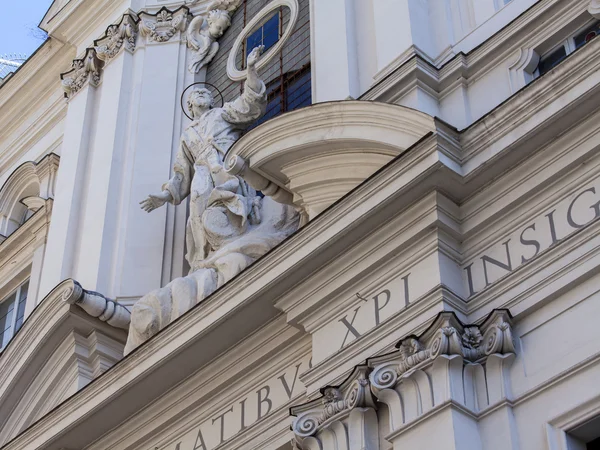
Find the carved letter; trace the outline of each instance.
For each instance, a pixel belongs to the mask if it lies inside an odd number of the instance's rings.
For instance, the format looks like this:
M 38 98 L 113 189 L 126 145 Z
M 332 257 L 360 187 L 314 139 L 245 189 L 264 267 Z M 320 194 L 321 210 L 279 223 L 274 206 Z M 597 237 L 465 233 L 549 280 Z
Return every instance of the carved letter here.
M 467 278 L 469 289 L 469 297 L 475 294 L 473 283 L 471 268 L 473 264 L 473 262 L 463 269 L 467 272 Z
M 233 412 L 233 406 L 231 406 L 231 408 L 227 410 L 223 413 L 212 420 L 212 424 L 216 423 L 214 422 L 220 419 L 221 420 L 220 427 L 220 444 L 224 442 L 224 417 L 227 413 L 232 412 Z
M 244 430 L 246 428 L 245 419 L 245 404 L 247 400 L 247 398 L 245 398 L 245 399 L 239 402 L 241 406 L 241 423 L 240 432 Z
M 486 262 L 493 264 L 510 272 L 513 270 L 510 256 L 508 243 L 510 242 L 510 239 L 505 242 L 501 244 L 506 247 L 507 262 L 506 264 L 500 261 L 490 257 L 486 255 L 482 256 L 481 258 L 483 262 L 484 274 L 486 285 L 486 287 L 490 285 L 488 278 Z
M 576 201 L 584 194 L 588 192 L 595 194 L 596 192 L 595 188 L 591 187 L 583 191 L 576 196 L 571 203 L 568 208 L 567 215 L 567 220 L 569 225 L 574 228 L 577 229 L 584 227 L 587 223 L 583 224 L 579 224 L 574 221 L 572 215 L 572 209 Z M 600 214 L 599 206 L 600 202 L 599 202 L 589 207 L 595 210 L 595 215 L 592 220 L 596 219 Z
M 291 399 L 293 392 L 293 391 L 298 375 L 301 364 L 300 362 L 299 364 L 297 364 L 292 384 L 291 389 L 289 386 L 285 378 L 285 373 L 278 377 L 281 381 L 284 388 L 288 396 L 288 399 Z
M 197 437 L 193 450 L 207 450 L 207 449 L 201 430 L 201 428 L 199 428 Z
M 548 217 L 552 242 L 551 246 L 552 245 L 556 244 L 558 242 L 555 225 L 553 215 L 555 211 L 556 210 L 552 210 L 551 212 L 544 216 Z
M 374 301 L 375 309 L 375 320 L 376 326 L 380 324 L 380 311 L 389 303 L 391 296 L 391 295 L 390 291 L 386 289 L 381 292 L 375 296 L 373 297 Z M 383 294 L 387 295 L 386 296 L 385 302 L 380 308 L 379 303 L 379 296 Z
M 257 391 L 258 399 L 258 411 L 257 420 L 260 420 L 264 416 L 268 415 L 270 413 L 272 406 L 272 401 L 268 398 L 270 393 L 270 388 L 267 384 Z M 263 415 L 262 410 L 262 403 L 266 402 L 268 406 L 267 410 Z M 264 389 L 266 393 L 264 399 L 261 393 Z
M 405 302 L 405 306 L 408 306 L 410 302 L 409 295 L 409 291 L 408 278 L 410 274 L 410 273 L 405 276 L 401 279 L 404 281 L 404 290 Z
M 525 232 L 529 229 L 531 229 L 535 231 L 535 223 L 523 229 L 523 230 L 520 236 L 520 242 L 524 245 L 531 245 L 535 246 L 535 251 L 534 255 L 529 258 L 524 258 L 526 257 L 522 256 L 522 264 L 537 256 L 540 250 L 540 243 L 536 240 L 532 240 L 524 239 L 523 236 Z
M 353 324 L 358 312 L 360 308 L 360 306 L 354 310 L 354 314 L 352 319 L 349 323 L 345 315 L 342 319 L 338 321 L 343 323 L 347 328 L 346 334 L 341 346 L 340 349 L 344 348 L 345 344 L 350 332 L 356 337 L 354 338 L 358 338 L 361 336 L 359 332 L 354 328 Z

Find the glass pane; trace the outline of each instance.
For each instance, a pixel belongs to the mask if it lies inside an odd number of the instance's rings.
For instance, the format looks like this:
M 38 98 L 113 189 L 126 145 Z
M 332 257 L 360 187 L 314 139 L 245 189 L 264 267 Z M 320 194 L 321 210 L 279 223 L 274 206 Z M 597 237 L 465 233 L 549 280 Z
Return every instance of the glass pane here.
M 549 71 L 563 60 L 567 56 L 566 51 L 564 46 L 562 46 L 557 49 L 551 53 L 541 59 L 538 68 L 540 76 Z
M 289 111 L 303 107 L 311 104 L 311 75 L 310 70 L 306 70 L 305 72 L 292 79 L 288 85 L 286 92 L 286 98 L 287 110 Z
M 263 27 L 263 44 L 265 47 L 265 51 L 271 48 L 279 39 L 279 14 L 277 13 L 267 21 Z
M 28 290 L 29 286 L 29 282 L 26 282 L 21 286 L 20 291 L 20 297 L 18 302 L 16 322 L 15 325 L 15 334 L 17 330 L 18 331 L 23 323 Z
M 12 320 L 14 311 L 16 296 L 16 292 L 15 292 L 0 304 L 0 344 L 3 349 L 10 339 L 12 335 Z
M 246 41 L 246 56 L 248 56 L 251 51 L 262 43 L 262 27 L 256 31 L 249 36 Z

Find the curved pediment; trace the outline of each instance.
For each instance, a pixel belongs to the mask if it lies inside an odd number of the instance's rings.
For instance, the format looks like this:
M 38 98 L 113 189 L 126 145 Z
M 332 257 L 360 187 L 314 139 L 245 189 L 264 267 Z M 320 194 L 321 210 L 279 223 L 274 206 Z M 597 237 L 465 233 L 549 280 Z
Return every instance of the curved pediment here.
M 365 101 L 343 101 L 317 104 L 279 116 L 252 130 L 234 144 L 227 156 L 228 166 L 233 167 L 237 157 L 242 158 L 251 170 L 292 194 L 293 203 L 303 208 L 311 219 L 429 133 L 435 130 L 435 119 L 427 114 L 402 106 L 384 103 Z
M 69 279 L 59 284 L 36 308 L 4 350 L 0 356 L 0 447 L 105 371 L 121 359 L 126 335 L 125 331 L 114 328 L 87 314 L 77 306 L 69 303 L 69 293 L 74 292 L 74 281 Z

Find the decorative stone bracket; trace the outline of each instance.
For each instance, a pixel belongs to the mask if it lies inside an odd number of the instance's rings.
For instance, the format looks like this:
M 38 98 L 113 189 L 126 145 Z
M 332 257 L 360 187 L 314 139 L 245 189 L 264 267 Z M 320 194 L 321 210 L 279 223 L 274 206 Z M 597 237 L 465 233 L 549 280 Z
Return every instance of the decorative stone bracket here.
M 165 7 L 161 8 L 156 14 L 150 14 L 146 12 L 140 12 L 139 15 L 141 19 L 139 26 L 140 34 L 148 39 L 148 41 L 160 43 L 169 41 L 173 37 L 179 32 L 183 32 L 186 29 L 190 16 L 189 10 L 186 6 L 182 6 L 173 12 Z
M 135 13 L 131 12 L 123 15 L 119 23 L 110 25 L 105 32 L 103 37 L 94 41 L 94 47 L 98 58 L 106 63 L 113 58 L 123 49 L 131 53 L 135 52 L 139 18 Z
M 427 413 L 446 407 L 456 408 L 473 418 L 482 410 L 511 399 L 507 370 L 515 359 L 515 344 L 513 339 L 511 315 L 507 310 L 495 310 L 479 325 L 463 325 L 453 312 L 442 312 L 421 336 L 410 336 L 397 343 L 398 350 L 388 354 L 369 359 L 366 365 L 356 367 L 351 376 L 340 387 L 327 387 L 322 390 L 323 397 L 290 409 L 295 418 L 292 426 L 295 436 L 295 443 L 301 450 L 346 448 L 351 449 L 378 449 L 379 429 L 376 404 L 386 404 L 388 412 L 387 440 L 393 443 L 407 425 Z
M 71 70 L 60 75 L 65 98 L 70 99 L 85 86 L 88 82 L 93 86 L 99 86 L 101 79 L 101 72 L 104 62 L 99 59 L 97 55 L 96 50 L 92 48 L 88 48 L 83 58 L 73 60 Z

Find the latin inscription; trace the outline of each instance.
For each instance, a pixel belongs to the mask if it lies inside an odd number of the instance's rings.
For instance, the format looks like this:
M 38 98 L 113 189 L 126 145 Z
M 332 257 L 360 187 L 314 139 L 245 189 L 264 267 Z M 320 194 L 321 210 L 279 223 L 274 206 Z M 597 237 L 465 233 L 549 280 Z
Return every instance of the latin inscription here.
M 300 360 L 277 375 L 259 385 L 242 397 L 218 410 L 207 418 L 203 419 L 200 424 L 166 446 L 156 447 L 157 450 L 211 450 L 232 439 L 257 422 L 285 406 L 304 389 L 298 378 L 300 374 L 311 368 L 309 355 Z
M 350 345 L 370 331 L 378 327 L 383 321 L 402 310 L 440 284 L 450 287 L 466 300 L 535 258 L 542 252 L 556 244 L 573 233 L 600 218 L 600 181 L 596 186 L 592 185 L 579 189 L 496 244 L 488 248 L 464 265 L 460 267 L 442 255 L 427 258 L 407 270 L 400 276 L 369 295 L 356 294 L 355 304 L 327 325 L 316 330 L 313 334 L 313 362 L 317 364 Z M 445 277 L 441 279 L 443 272 Z
M 537 217 L 528 224 L 503 240 L 500 244 L 488 249 L 482 254 L 472 260 L 463 267 L 463 273 L 466 290 L 466 298 L 471 297 L 534 258 L 541 252 L 549 248 L 578 230 L 584 227 L 600 217 L 600 186 L 589 186 L 576 192 L 547 212 Z

